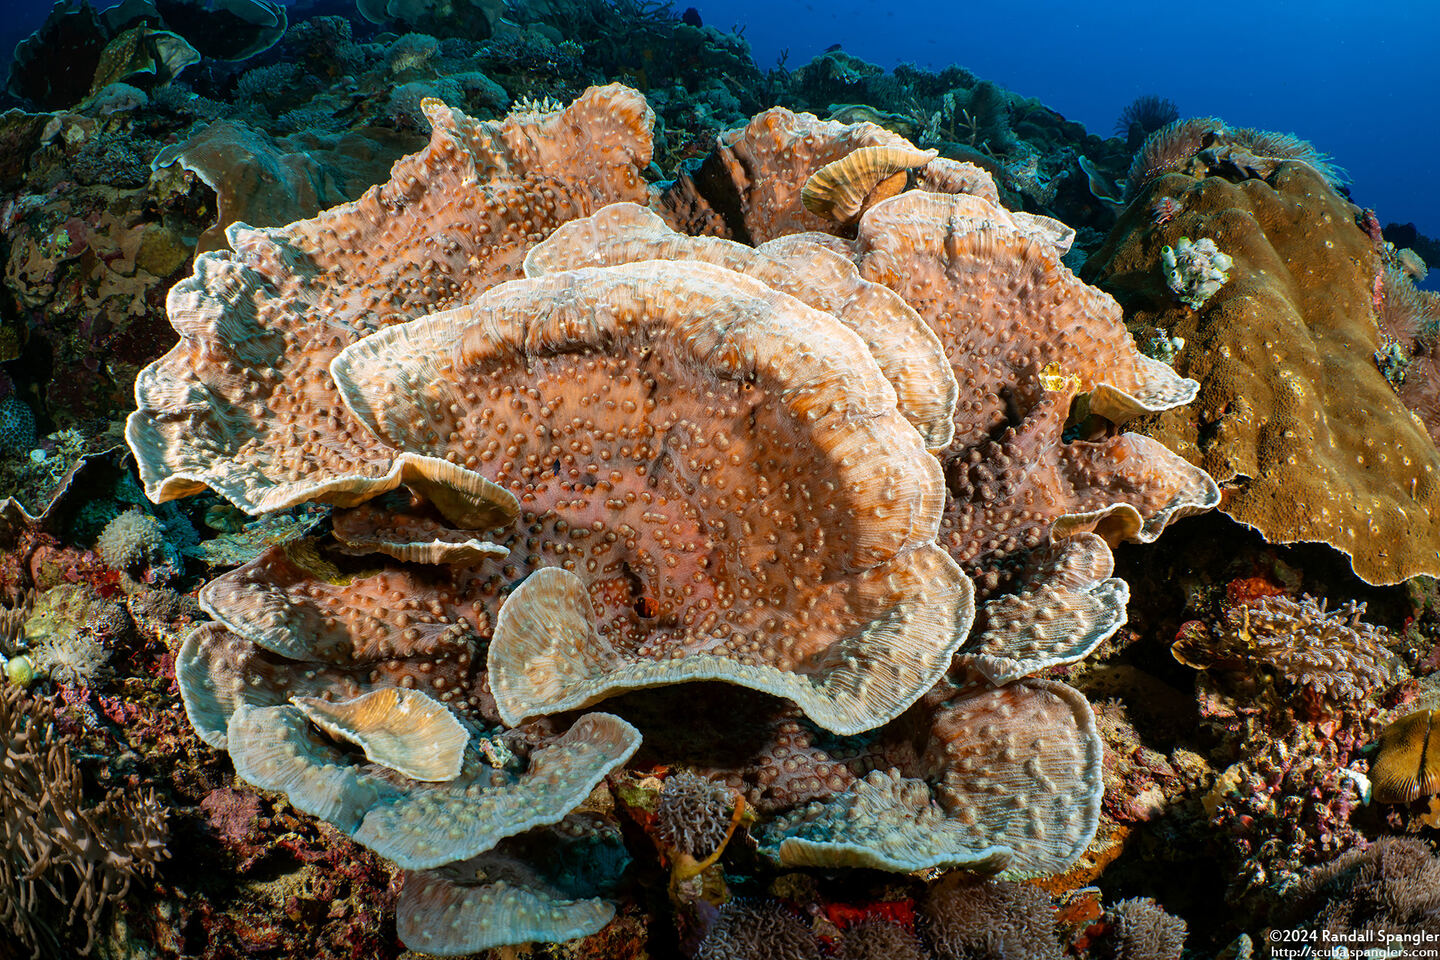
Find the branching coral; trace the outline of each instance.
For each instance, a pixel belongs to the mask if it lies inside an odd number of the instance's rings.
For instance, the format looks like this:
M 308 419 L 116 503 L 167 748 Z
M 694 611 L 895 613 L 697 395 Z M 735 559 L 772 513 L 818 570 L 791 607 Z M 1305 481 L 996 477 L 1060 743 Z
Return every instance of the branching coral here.
M 1270 596 L 1229 608 L 1213 635 L 1186 630 L 1171 648 L 1178 661 L 1199 669 L 1240 672 L 1253 680 L 1258 669 L 1268 671 L 1276 685 L 1277 706 L 1288 704 L 1305 716 L 1323 716 L 1354 707 L 1374 697 L 1404 674 L 1400 659 L 1385 648 L 1386 632 L 1360 620 L 1365 607 L 1351 602 L 1332 612 L 1307 595 L 1299 600 L 1283 596 Z
M 641 207 L 649 116 L 634 93 L 609 87 L 560 112 L 481 125 L 431 104 L 433 144 L 358 203 L 274 231 L 232 231 L 235 255 L 205 255 L 170 304 L 186 340 L 140 379 L 129 436 L 150 495 L 167 499 L 210 486 L 250 512 L 312 500 L 335 504 L 332 539 L 279 547 L 204 587 L 200 600 L 217 622 L 189 638 L 176 666 L 191 722 L 250 782 L 277 790 L 410 871 L 397 925 L 408 944 L 436 953 L 582 934 L 609 919 L 603 891 L 536 866 L 590 788 L 636 749 L 637 731 L 614 715 L 539 720 L 620 695 L 629 715 L 644 713 L 637 690 L 709 679 L 785 698 L 744 712 L 756 749 L 691 766 L 736 788 L 767 818 L 755 831 L 774 862 L 912 871 L 949 864 L 1030 874 L 1060 871 L 1085 849 L 1098 819 L 1101 747 L 1088 704 L 1074 689 L 1026 675 L 1082 657 L 1123 622 L 1125 585 L 1112 577 L 1108 541 L 1154 539 L 1173 518 L 1213 506 L 1218 491 L 1204 474 L 1118 424 L 1190 400 L 1196 386 L 1134 350 L 1113 301 L 1080 283 L 1058 260 L 1071 235 L 1062 225 L 944 190 L 975 185 L 887 133 L 904 162 L 842 162 L 876 130 L 828 123 L 797 157 L 776 146 L 810 123 L 771 111 L 723 146 L 782 168 L 734 186 L 741 236 L 763 246 L 681 236 Z M 413 763 L 441 740 L 461 746 L 459 773 Z M 455 935 L 431 939 L 437 911 Z M 800 205 L 809 185 L 824 218 Z M 831 234 L 788 235 L 817 223 Z
M 133 878 L 151 875 L 167 851 L 168 830 L 163 807 L 150 792 L 128 794 L 115 789 L 97 800 L 86 796 L 82 773 L 56 728 L 53 710 L 45 700 L 32 699 L 8 684 L 0 694 L 0 847 L 0 923 L 36 957 L 54 956 L 62 943 L 84 955 L 93 949 L 107 909 L 125 899 Z

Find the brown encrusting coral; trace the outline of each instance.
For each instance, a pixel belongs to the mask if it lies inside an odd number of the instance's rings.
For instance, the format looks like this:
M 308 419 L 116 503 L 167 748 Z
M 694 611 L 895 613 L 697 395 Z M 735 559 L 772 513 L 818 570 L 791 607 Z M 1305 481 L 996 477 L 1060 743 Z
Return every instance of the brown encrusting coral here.
M 1385 348 L 1374 310 L 1383 267 L 1373 239 L 1356 223 L 1362 213 L 1335 189 L 1324 168 L 1305 157 L 1276 160 L 1258 172 L 1228 164 L 1191 166 L 1155 177 L 1139 192 L 1104 246 L 1087 261 L 1085 274 L 1125 304 L 1128 321 L 1146 340 L 1157 331 L 1185 342 L 1175 359 L 1176 370 L 1202 383 L 1199 402 L 1152 416 L 1143 431 L 1203 468 L 1228 489 L 1221 509 L 1275 543 L 1323 542 L 1348 555 L 1357 574 L 1369 583 L 1391 584 L 1419 574 L 1440 574 L 1440 456 L 1425 427 L 1398 397 L 1374 358 Z M 1183 237 L 1208 238 L 1232 261 L 1226 283 L 1197 311 L 1175 303 L 1160 265 L 1162 249 Z M 1163 196 L 1181 201 L 1184 211 L 1157 227 L 1147 210 Z M 1199 146 L 1188 144 L 1175 155 L 1188 155 Z
M 636 93 L 617 87 L 589 91 L 569 109 L 482 125 L 432 103 L 433 143 L 360 201 L 283 228 L 231 232 L 236 254 L 205 254 L 170 303 L 183 343 L 141 377 L 128 434 L 150 496 L 165 500 L 209 486 L 251 513 L 314 500 L 335 505 L 330 536 L 275 546 L 200 591 L 213 623 L 191 634 L 175 671 L 192 724 L 251 783 L 280 793 L 407 871 L 396 924 L 410 947 L 441 953 L 590 934 L 614 917 L 604 882 L 563 876 L 561 848 L 616 832 L 590 791 L 638 747 L 638 730 L 612 714 L 558 715 L 608 699 L 631 712 L 646 688 L 710 680 L 784 697 L 746 716 L 753 752 L 680 761 L 738 791 L 716 853 L 751 807 L 760 854 L 781 866 L 869 866 L 902 873 L 954 866 L 1028 876 L 1064 871 L 1090 843 L 1100 813 L 1102 746 L 1088 702 L 1070 686 L 1029 675 L 1079 660 L 1123 624 L 1126 589 L 1112 574 L 1110 543 L 1153 540 L 1173 519 L 1214 506 L 1218 493 L 1206 474 L 1122 426 L 1133 418 L 1188 402 L 1196 386 L 1133 348 L 1113 300 L 1078 281 L 1059 260 L 1074 234 L 1053 220 L 997 207 L 982 184 L 872 125 L 847 126 L 771 111 L 721 146 L 780 169 L 747 183 L 740 230 L 711 229 L 764 245 L 678 235 L 642 208 L 649 114 Z M 806 182 L 829 161 L 845 236 L 791 233 L 827 223 L 800 205 Z M 924 166 L 905 177 L 844 157 L 879 140 Z M 683 184 L 654 199 L 674 217 Z M 974 577 L 987 603 L 976 621 Z
M 84 779 L 71 752 L 57 731 L 54 709 L 47 701 L 29 696 L 10 684 L 0 691 L 0 843 L 0 926 L 35 958 L 56 956 L 62 945 L 74 945 L 86 956 L 95 946 L 108 910 L 125 900 L 134 878 L 151 876 L 167 853 L 168 829 L 164 809 L 150 790 L 129 794 L 116 788 L 97 798 L 87 797 Z

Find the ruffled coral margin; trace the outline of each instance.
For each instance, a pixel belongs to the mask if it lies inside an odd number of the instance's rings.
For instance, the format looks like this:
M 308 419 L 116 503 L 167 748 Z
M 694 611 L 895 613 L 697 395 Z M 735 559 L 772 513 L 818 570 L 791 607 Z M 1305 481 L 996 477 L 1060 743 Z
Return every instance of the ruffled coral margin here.
M 712 678 L 786 697 L 801 711 L 770 718 L 776 752 L 712 774 L 750 790 L 784 742 L 798 745 L 794 800 L 772 790 L 756 835 L 776 863 L 911 870 L 954 866 L 1028 876 L 1064 870 L 1089 844 L 1099 815 L 1101 745 L 1088 703 L 1073 689 L 1027 675 L 1081 658 L 1124 622 L 1126 585 L 1113 577 L 1109 541 L 1154 539 L 1173 518 L 1215 506 L 1219 493 L 1207 475 L 1121 427 L 1130 418 L 1188 403 L 1197 386 L 1134 350 L 1113 300 L 1079 282 L 1058 260 L 1073 234 L 1055 221 L 1000 209 L 985 172 L 932 156 L 870 123 L 848 126 L 776 109 L 723 136 L 700 181 L 684 179 L 652 197 L 639 174 L 650 158 L 649 110 L 636 92 L 594 88 L 565 110 L 481 124 L 431 102 L 432 143 L 360 200 L 280 229 L 232 229 L 233 253 L 204 254 L 169 303 L 182 343 L 140 377 L 128 433 L 149 495 L 164 500 L 210 487 L 253 513 L 314 500 L 336 504 L 335 540 L 278 547 L 205 587 L 201 599 L 218 622 L 192 634 L 176 663 L 188 715 L 204 740 L 230 752 L 240 775 L 339 827 L 409 871 L 397 925 L 408 946 L 440 954 L 595 932 L 614 914 L 598 888 L 582 891 L 543 867 L 564 844 L 619 842 L 604 815 L 571 811 L 636 748 L 638 732 L 608 713 L 559 724 L 546 717 L 640 688 Z M 366 751 L 368 763 L 320 732 L 317 721 Z M 460 765 L 425 761 L 440 747 Z

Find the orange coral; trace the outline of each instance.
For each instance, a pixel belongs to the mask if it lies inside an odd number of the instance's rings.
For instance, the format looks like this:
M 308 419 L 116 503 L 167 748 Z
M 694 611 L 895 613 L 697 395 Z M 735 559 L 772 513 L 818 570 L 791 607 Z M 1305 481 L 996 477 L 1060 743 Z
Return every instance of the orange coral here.
M 757 245 L 777 237 L 809 231 L 834 232 L 854 218 L 862 208 L 884 198 L 879 194 L 868 196 L 885 180 L 890 181 L 884 195 L 891 195 L 905 184 L 893 179 L 898 170 L 911 169 L 920 189 L 972 193 L 998 204 L 998 194 L 990 175 L 972 164 L 934 157 L 932 152 L 921 152 L 900 136 L 873 123 L 842 124 L 776 107 L 753 118 L 747 126 L 720 134 L 715 149 L 696 172 L 684 174 L 657 198 L 656 209 L 672 226 L 684 233 L 714 235 Z M 873 159 L 905 160 L 885 177 L 877 178 L 849 201 L 845 217 L 818 214 L 801 202 L 807 183 L 828 166 L 861 151 L 869 170 Z M 821 182 L 855 176 L 845 165 L 829 167 Z M 845 161 L 853 167 L 860 159 Z
M 1071 688 L 1025 675 L 1082 657 L 1123 622 L 1126 587 L 1113 577 L 1108 539 L 1153 540 L 1173 518 L 1213 505 L 1217 491 L 1203 473 L 1120 424 L 1188 401 L 1196 385 L 1134 351 L 1110 298 L 1078 282 L 1058 260 L 1073 235 L 1062 224 L 929 187 L 984 188 L 964 171 L 929 159 L 906 194 L 894 172 L 848 193 L 844 226 L 804 211 L 799 197 L 815 171 L 865 145 L 911 149 L 895 135 L 771 111 L 722 144 L 713 163 L 740 200 L 725 216 L 683 183 L 655 201 L 675 222 L 765 243 L 760 248 L 676 235 L 630 201 L 646 199 L 636 171 L 649 151 L 643 101 L 612 87 L 560 113 L 479 125 L 435 107 L 432 145 L 359 203 L 278 230 L 236 234 L 237 254 L 205 257 L 171 309 L 187 340 L 141 380 L 130 436 L 152 497 L 182 496 L 207 483 L 251 511 L 316 499 L 335 503 L 334 539 L 277 548 L 204 588 L 201 601 L 217 622 L 189 638 L 176 667 L 192 721 L 209 743 L 228 749 L 243 777 L 278 790 L 411 870 L 399 925 L 411 944 L 456 951 L 507 942 L 462 921 L 444 944 L 430 939 L 428 917 L 550 917 L 553 936 L 603 923 L 607 908 L 558 902 L 556 886 L 513 865 L 514 831 L 560 823 L 599 776 L 629 756 L 635 732 L 617 718 L 591 713 L 562 734 L 549 720 L 497 729 L 643 687 L 713 678 L 788 698 L 754 719 L 767 746 L 742 762 L 710 765 L 770 819 L 759 828 L 766 853 L 780 862 L 917 870 L 947 863 L 1039 874 L 1064 869 L 1088 844 L 1099 814 L 1101 743 L 1087 702 Z M 467 731 L 459 773 L 412 761 L 439 741 L 459 744 L 447 712 Z M 362 766 L 314 729 L 317 723 L 365 746 L 376 763 Z M 489 884 L 490 870 L 525 876 L 523 896 Z M 962 564 L 990 599 L 973 634 L 973 590 Z M 855 236 L 787 235 L 820 225 Z
M 232 253 L 212 253 L 196 258 L 194 275 L 171 289 L 167 308 L 182 341 L 136 381 L 137 410 L 127 423 L 127 436 L 148 494 L 157 501 L 193 494 L 208 486 L 253 513 L 311 500 L 351 504 L 400 483 L 400 462 L 372 441 L 339 400 L 327 366 L 344 346 L 382 327 L 469 300 L 490 286 L 517 275 L 526 250 L 561 223 L 617 200 L 647 197 L 640 171 L 649 162 L 651 113 L 641 97 L 623 87 L 594 88 L 564 112 L 481 124 L 434 101 L 426 102 L 433 129 L 430 147 L 396 164 L 389 182 L 312 220 L 272 229 L 229 229 Z

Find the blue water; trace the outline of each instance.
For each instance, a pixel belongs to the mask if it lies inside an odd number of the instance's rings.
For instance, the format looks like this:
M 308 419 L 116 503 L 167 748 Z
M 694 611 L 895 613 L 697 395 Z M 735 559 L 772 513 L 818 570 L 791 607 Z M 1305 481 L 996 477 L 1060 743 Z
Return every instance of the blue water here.
M 714 0 L 696 6 L 707 21 L 721 27 L 742 23 L 758 63 L 768 67 L 785 48 L 793 68 L 835 42 L 852 54 L 888 67 L 907 60 L 932 69 L 957 63 L 984 78 L 1042 102 L 1100 135 L 1109 135 L 1122 108 L 1140 94 L 1157 94 L 1175 101 L 1182 116 L 1217 115 L 1232 124 L 1296 133 L 1332 156 L 1353 175 L 1352 195 L 1358 204 L 1375 208 L 1381 222 L 1415 222 L 1423 234 L 1440 236 L 1440 4 L 1434 0 L 1279 0 L 1261 4 L 1034 0 L 1024 4 L 949 2 L 883 5 L 868 0 Z
M 1183 115 L 1216 115 L 1233 124 L 1294 132 L 1335 157 L 1352 175 L 1355 202 L 1376 209 L 1381 222 L 1413 222 L 1428 236 L 1440 236 L 1440 2 L 1432 0 L 1280 0 L 1263 4 L 1032 1 L 1022 6 L 990 2 L 877 3 L 867 0 L 700 0 L 694 4 L 707 23 L 724 28 L 742 26 L 759 65 L 769 67 L 785 50 L 792 69 L 836 42 L 849 52 L 887 67 L 907 60 L 932 69 L 955 63 L 1024 95 L 1033 96 L 1096 133 L 1109 135 L 1122 108 L 1140 94 L 1156 94 L 1174 100 Z M 10 14 L 0 26 L 0 45 L 5 51 L 42 21 L 50 5 L 42 0 L 8 0 Z

